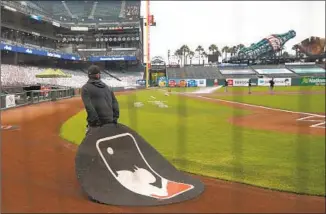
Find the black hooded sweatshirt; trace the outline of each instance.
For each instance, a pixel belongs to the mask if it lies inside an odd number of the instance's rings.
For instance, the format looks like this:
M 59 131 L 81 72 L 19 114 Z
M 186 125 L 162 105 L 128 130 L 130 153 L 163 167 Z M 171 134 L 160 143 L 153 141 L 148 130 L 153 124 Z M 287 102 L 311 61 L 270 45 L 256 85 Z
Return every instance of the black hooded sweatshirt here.
M 87 83 L 82 87 L 82 92 L 81 94 L 84 105 L 87 112 L 87 121 L 89 126 L 97 126 L 109 123 L 117 123 L 119 116 L 119 107 L 118 102 L 112 90 L 104 83 L 100 80 L 96 79 L 89 79 Z

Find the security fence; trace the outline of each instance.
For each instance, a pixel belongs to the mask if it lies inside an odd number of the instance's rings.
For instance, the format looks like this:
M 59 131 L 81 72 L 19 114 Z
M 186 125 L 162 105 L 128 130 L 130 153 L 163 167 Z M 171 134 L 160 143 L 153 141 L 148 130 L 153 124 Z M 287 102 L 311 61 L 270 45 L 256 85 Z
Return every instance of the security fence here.
M 50 101 L 54 101 L 69 98 L 76 96 L 80 96 L 81 92 L 81 88 L 66 88 L 68 89 L 42 90 L 34 90 L 28 91 L 12 94 L 1 94 L 0 97 L 1 97 L 0 102 L 1 110 L 5 110 L 5 109 L 28 105 L 33 104 Z M 114 87 L 116 88 L 112 88 L 115 92 L 127 90 L 133 90 L 142 88 L 144 87 L 134 87 L 130 88 L 122 87 Z

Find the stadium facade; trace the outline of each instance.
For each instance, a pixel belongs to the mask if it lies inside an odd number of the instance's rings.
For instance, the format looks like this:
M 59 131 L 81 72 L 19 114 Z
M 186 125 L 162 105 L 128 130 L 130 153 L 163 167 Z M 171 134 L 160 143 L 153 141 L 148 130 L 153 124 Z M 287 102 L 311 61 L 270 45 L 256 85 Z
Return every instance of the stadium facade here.
M 20 62 L 33 61 L 44 62 L 48 59 L 54 62 L 49 63 L 62 64 L 87 64 L 87 62 L 95 63 L 108 70 L 135 70 L 138 66 L 142 64 L 143 54 L 142 20 L 140 17 L 140 1 L 100 1 L 96 2 L 90 1 L 1 1 L 1 46 L 3 63 L 19 64 Z

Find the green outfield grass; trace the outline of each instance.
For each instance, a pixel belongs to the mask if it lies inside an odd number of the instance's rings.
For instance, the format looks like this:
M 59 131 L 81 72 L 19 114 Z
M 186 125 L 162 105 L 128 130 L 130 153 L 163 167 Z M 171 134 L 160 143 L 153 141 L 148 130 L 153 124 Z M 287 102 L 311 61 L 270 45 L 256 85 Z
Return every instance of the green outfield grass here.
M 195 100 L 175 95 L 165 96 L 163 91 L 146 90 L 140 91 L 135 94 L 118 96 L 121 109 L 121 117 L 119 122 L 127 125 L 134 129 L 179 169 L 193 173 L 227 180 L 250 184 L 262 187 L 285 191 L 317 195 L 325 195 L 325 137 L 318 136 L 287 134 L 268 131 L 263 131 L 235 126 L 227 122 L 230 117 L 250 114 L 250 112 L 218 105 L 213 103 Z M 72 143 L 79 144 L 85 136 L 86 112 L 82 111 L 65 122 L 61 129 L 61 136 Z M 168 108 L 160 108 L 147 101 L 152 100 L 151 96 L 155 96 L 156 100 L 167 101 Z M 142 101 L 145 105 L 140 108 L 132 107 L 135 101 Z M 184 133 L 184 139 L 181 138 Z
M 227 100 L 246 103 L 251 104 L 259 105 L 269 107 L 301 112 L 320 113 L 325 113 L 325 94 L 277 94 L 269 95 L 271 94 L 261 95 L 262 94 L 255 95 L 255 91 L 261 91 L 263 90 L 268 91 L 268 87 L 253 87 L 252 94 L 248 95 L 248 87 L 230 87 L 230 89 L 226 96 L 217 95 L 217 93 L 208 95 L 209 97 Z M 317 91 L 325 91 L 325 86 L 316 86 L 308 87 L 310 86 L 301 87 L 297 87 L 293 86 L 291 87 L 276 87 L 276 91 L 312 91 L 310 92 Z M 233 94 L 232 96 L 232 91 L 241 91 L 245 92 L 243 95 L 239 94 Z M 223 88 L 219 90 L 224 90 Z

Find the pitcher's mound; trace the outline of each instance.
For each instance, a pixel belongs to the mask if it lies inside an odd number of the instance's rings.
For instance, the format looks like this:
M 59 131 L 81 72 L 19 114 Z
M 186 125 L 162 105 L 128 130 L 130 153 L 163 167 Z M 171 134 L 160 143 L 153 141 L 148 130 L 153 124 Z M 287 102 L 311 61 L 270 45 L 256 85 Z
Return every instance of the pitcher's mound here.
M 92 199 L 98 202 L 111 205 L 140 206 L 154 206 L 180 202 L 194 198 L 201 194 L 204 190 L 204 185 L 198 180 L 179 171 L 172 165 L 140 136 L 134 131 L 125 125 L 119 124 L 117 126 L 109 124 L 99 128 L 93 129 L 85 138 L 78 149 L 75 161 L 77 178 L 84 192 Z

